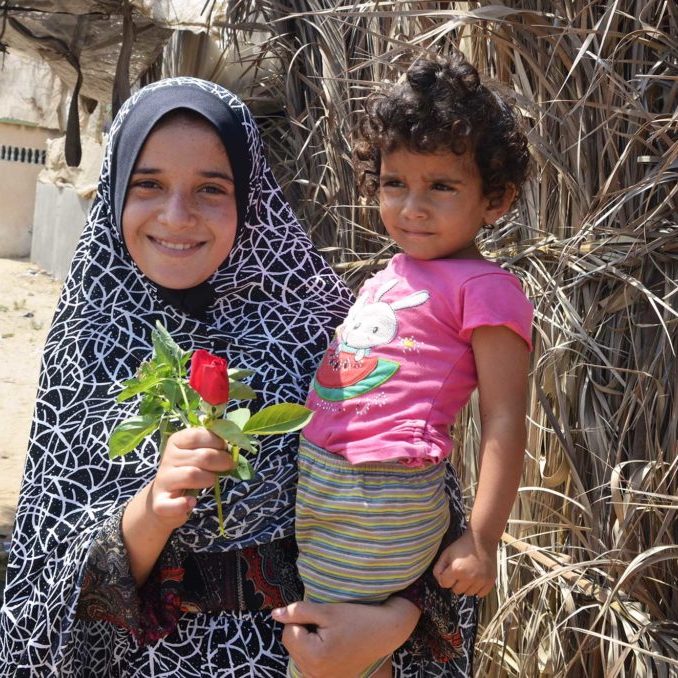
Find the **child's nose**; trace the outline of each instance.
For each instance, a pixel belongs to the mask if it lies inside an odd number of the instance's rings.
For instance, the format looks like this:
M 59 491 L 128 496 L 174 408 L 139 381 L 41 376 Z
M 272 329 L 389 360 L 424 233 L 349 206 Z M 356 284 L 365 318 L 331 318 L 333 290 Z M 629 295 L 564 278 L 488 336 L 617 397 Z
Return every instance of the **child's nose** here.
M 403 205 L 403 212 L 406 217 L 413 219 L 426 217 L 426 209 L 425 202 L 420 195 L 411 192 L 407 196 Z

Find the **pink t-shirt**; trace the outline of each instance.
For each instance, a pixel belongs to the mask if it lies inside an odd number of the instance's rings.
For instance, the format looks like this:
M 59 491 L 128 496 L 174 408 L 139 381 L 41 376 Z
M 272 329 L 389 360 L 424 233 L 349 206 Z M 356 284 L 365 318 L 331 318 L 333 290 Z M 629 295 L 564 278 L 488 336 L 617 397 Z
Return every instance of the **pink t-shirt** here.
M 307 405 L 316 412 L 302 434 L 312 443 L 355 463 L 396 460 L 412 465 L 440 461 L 449 455 L 452 445 L 448 429 L 478 383 L 471 341 L 472 331 L 479 326 L 507 326 L 521 336 L 531 349 L 532 306 L 524 294 L 517 278 L 494 263 L 483 260 L 416 260 L 398 253 L 387 266 L 364 284 L 358 298 L 328 349 L 312 383 Z

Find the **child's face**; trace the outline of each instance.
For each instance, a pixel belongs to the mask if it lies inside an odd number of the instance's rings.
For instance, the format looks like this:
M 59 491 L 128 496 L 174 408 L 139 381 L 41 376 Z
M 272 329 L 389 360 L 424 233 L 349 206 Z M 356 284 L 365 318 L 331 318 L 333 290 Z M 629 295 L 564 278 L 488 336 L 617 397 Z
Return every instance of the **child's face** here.
M 391 152 L 382 154 L 379 197 L 381 218 L 389 234 L 405 253 L 417 259 L 460 258 L 481 258 L 475 243 L 475 236 L 484 224 L 492 222 L 501 215 L 491 208 L 489 199 L 483 195 L 480 174 L 474 159 L 468 154 L 460 156 L 450 152 L 430 154 L 414 153 L 401 147 Z
M 148 137 L 138 157 L 129 182 L 122 217 L 122 231 L 129 253 L 144 274 L 157 284 L 173 289 L 189 289 L 208 279 L 228 256 L 234 243 L 237 225 L 237 214 L 233 173 L 227 153 L 217 133 L 209 124 L 176 119 L 160 125 Z

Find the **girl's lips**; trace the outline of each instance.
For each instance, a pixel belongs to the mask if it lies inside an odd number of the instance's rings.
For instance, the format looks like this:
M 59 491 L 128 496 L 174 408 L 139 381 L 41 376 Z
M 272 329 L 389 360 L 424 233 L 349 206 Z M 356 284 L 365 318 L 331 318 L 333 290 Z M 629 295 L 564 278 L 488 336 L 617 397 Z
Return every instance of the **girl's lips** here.
M 205 242 L 171 241 L 151 236 L 147 236 L 152 244 L 163 252 L 168 254 L 181 256 L 189 255 L 193 253 L 203 246 Z

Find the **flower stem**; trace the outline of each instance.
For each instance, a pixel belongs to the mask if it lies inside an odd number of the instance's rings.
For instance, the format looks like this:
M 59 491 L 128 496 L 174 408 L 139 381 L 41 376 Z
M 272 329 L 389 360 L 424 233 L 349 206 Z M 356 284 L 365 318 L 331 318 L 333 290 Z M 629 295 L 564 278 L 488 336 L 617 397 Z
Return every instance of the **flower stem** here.
M 219 533 L 224 538 L 225 534 L 223 518 L 223 512 L 221 500 L 220 483 L 220 477 L 218 473 L 214 485 L 214 493 L 215 499 L 217 506 L 218 520 L 219 526 Z
M 180 419 L 184 426 L 184 427 L 188 428 L 192 427 L 192 425 L 182 410 L 176 407 L 171 409 L 173 414 Z
M 183 382 L 180 380 L 176 383 L 178 383 L 184 403 L 185 408 L 186 412 L 190 412 L 190 409 L 186 393 Z

